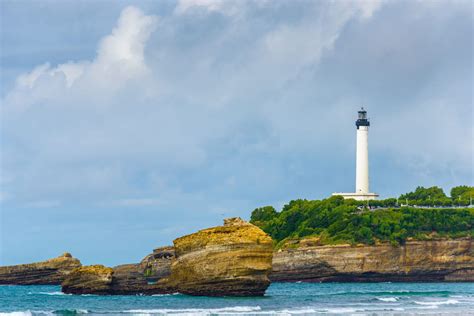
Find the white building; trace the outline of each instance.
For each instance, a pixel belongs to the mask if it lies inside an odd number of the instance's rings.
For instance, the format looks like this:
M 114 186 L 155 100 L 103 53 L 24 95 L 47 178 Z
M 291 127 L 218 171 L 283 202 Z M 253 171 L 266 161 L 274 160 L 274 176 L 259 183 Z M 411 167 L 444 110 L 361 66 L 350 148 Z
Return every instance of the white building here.
M 368 147 L 368 132 L 370 123 L 367 117 L 367 112 L 362 107 L 358 114 L 358 118 L 356 122 L 357 132 L 356 155 L 356 178 L 355 193 L 346 193 L 336 192 L 331 195 L 338 195 L 342 196 L 346 199 L 351 198 L 357 200 L 372 200 L 379 196 L 375 193 L 370 193 L 369 188 L 369 170 Z

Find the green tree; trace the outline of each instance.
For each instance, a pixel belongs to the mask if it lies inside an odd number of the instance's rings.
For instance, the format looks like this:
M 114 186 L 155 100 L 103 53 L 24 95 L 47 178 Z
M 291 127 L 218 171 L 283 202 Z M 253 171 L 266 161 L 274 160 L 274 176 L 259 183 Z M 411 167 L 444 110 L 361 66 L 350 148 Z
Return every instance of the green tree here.
M 402 195 L 398 198 L 403 202 L 408 200 L 410 205 L 428 205 L 432 203 L 432 200 L 443 199 L 447 198 L 447 197 L 442 189 L 436 186 L 431 187 L 427 188 L 420 186 L 418 186 L 414 192 L 410 192 Z
M 270 220 L 274 218 L 277 214 L 277 213 L 273 206 L 263 206 L 265 207 L 256 208 L 253 212 L 252 211 L 250 223 L 261 222 L 265 222 Z
M 464 186 L 459 186 L 451 188 L 451 198 L 454 200 L 469 200 L 471 196 L 473 199 L 474 197 L 474 187 L 463 185 Z

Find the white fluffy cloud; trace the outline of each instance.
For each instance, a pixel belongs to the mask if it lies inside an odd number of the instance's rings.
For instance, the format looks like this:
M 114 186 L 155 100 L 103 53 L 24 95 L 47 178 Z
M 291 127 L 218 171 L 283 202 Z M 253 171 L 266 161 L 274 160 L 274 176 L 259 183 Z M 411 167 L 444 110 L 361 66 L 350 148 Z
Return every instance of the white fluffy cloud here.
M 91 61 L 70 62 L 53 67 L 48 63 L 38 66 L 28 73 L 19 76 L 15 88 L 5 97 L 3 109 L 8 112 L 36 105 L 41 102 L 54 102 L 83 89 L 92 94 L 114 93 L 130 80 L 140 78 L 147 74 L 148 69 L 144 59 L 144 47 L 151 33 L 157 28 L 157 16 L 147 16 L 136 7 L 127 7 L 122 12 L 114 29 L 111 34 L 102 39 L 99 45 L 96 58 Z

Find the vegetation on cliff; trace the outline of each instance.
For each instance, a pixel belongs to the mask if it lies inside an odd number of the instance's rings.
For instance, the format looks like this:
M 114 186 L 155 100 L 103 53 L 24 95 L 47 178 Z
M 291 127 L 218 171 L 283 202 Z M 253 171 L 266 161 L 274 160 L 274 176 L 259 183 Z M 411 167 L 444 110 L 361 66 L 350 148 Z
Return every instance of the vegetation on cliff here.
M 474 208 L 424 208 L 409 206 L 397 206 L 396 199 L 391 199 L 376 201 L 384 208 L 374 209 L 369 209 L 365 206 L 367 202 L 356 201 L 351 199 L 345 200 L 339 195 L 322 200 L 294 200 L 290 202 L 279 212 L 270 206 L 255 209 L 252 213 L 251 222 L 261 228 L 281 245 L 287 240 L 313 236 L 317 238 L 320 244 L 356 243 L 373 244 L 377 242 L 390 242 L 394 244 L 402 244 L 409 238 L 423 240 L 441 237 L 453 238 L 473 236 Z M 421 193 L 426 193 L 424 188 L 415 191 L 402 196 L 421 198 Z M 439 190 L 429 190 L 430 194 L 424 195 L 428 199 L 437 193 L 441 196 Z M 467 189 L 459 194 L 466 194 Z M 374 200 L 369 204 L 376 204 Z
M 466 186 L 461 186 L 453 187 L 450 192 L 450 197 L 447 196 L 441 188 L 435 186 L 426 188 L 420 186 L 415 189 L 415 191 L 400 195 L 398 201 L 403 204 L 425 206 L 468 206 L 471 202 L 471 198 L 474 198 L 474 187 Z

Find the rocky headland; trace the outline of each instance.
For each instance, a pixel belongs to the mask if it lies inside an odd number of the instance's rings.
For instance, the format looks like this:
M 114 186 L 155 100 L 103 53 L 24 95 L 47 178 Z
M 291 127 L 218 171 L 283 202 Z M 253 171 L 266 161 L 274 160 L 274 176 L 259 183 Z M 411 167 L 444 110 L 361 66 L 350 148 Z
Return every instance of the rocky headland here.
M 346 245 L 319 245 L 319 240 L 315 238 L 295 241 L 275 252 L 273 258 L 273 271 L 269 278 L 273 281 L 336 282 L 434 282 L 455 281 L 474 282 L 474 247 L 471 238 L 419 241 L 408 239 L 404 245 L 394 246 L 388 243 L 373 245 L 360 245 L 356 246 Z
M 238 218 L 225 220 L 225 225 L 206 229 L 174 240 L 174 246 L 157 248 L 139 263 L 122 265 L 111 268 L 100 265 L 82 266 L 79 260 L 66 253 L 59 257 L 42 262 L 12 266 L 0 267 L 0 284 L 62 284 L 62 289 L 65 293 L 110 295 L 183 293 L 193 295 L 222 296 L 262 296 L 271 282 L 388 282 L 474 282 L 474 247 L 471 238 L 427 240 L 423 241 L 409 239 L 402 245 L 392 245 L 388 243 L 378 243 L 374 245 L 324 245 L 318 237 L 287 241 L 280 249 L 273 251 L 271 238 L 257 227 Z
M 77 259 L 72 257 L 71 253 L 66 253 L 56 258 L 55 258 L 41 262 L 34 263 L 0 267 L 0 284 L 7 284 L 30 285 L 36 284 L 51 285 L 55 285 L 59 284 L 76 268 L 81 267 L 81 262 Z
M 224 296 L 252 296 L 263 295 L 270 282 L 268 276 L 271 271 L 272 253 L 272 239 L 259 228 L 238 218 L 226 219 L 224 225 L 207 229 L 174 240 L 174 247 L 166 247 L 155 249 L 153 253 L 147 256 L 138 264 L 123 265 L 112 268 L 105 267 L 100 265 L 80 267 L 72 271 L 62 284 L 62 292 L 76 294 L 161 294 L 178 292 L 191 295 Z

